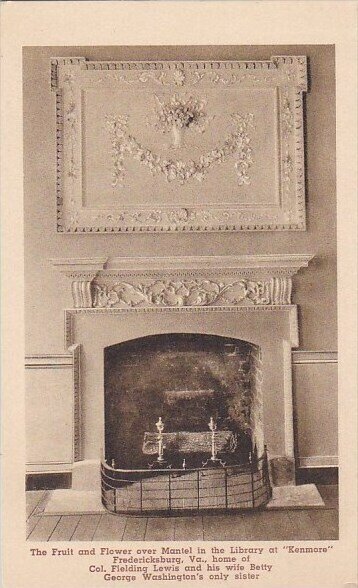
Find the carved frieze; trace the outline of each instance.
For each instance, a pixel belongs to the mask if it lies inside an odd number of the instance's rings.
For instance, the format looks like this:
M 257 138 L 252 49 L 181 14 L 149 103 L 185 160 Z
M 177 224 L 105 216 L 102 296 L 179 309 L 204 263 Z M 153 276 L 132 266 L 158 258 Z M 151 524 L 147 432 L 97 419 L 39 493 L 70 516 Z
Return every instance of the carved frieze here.
M 289 230 L 305 230 L 303 122 L 302 93 L 306 91 L 306 58 L 302 56 L 276 56 L 267 61 L 232 61 L 98 62 L 79 57 L 53 59 L 51 63 L 51 86 L 56 93 L 57 143 L 57 231 L 62 232 L 183 231 Z
M 117 307 L 156 306 L 209 306 L 213 305 L 228 306 L 234 306 L 243 304 L 264 305 L 279 303 L 280 304 L 291 304 L 291 278 L 273 278 L 268 281 L 255 281 L 242 279 L 237 281 L 216 281 L 208 279 L 174 280 L 164 280 L 133 282 L 116 282 L 110 285 L 95 282 L 93 286 L 93 307 Z
M 160 258 L 119 258 L 107 261 L 103 258 L 95 258 L 86 260 L 66 259 L 51 260 L 53 264 L 71 280 L 71 289 L 75 308 L 109 309 L 113 308 L 188 307 L 215 307 L 291 305 L 292 292 L 292 277 L 300 267 L 308 265 L 311 255 L 295 255 L 263 256 Z

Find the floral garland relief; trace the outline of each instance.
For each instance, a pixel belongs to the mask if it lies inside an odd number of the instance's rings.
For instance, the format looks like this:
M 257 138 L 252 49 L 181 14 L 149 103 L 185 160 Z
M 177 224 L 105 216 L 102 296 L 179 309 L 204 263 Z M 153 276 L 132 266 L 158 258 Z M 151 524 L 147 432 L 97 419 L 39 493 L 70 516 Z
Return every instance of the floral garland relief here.
M 160 280 L 147 284 L 133 284 L 126 282 L 117 283 L 111 286 L 95 284 L 94 289 L 93 307 L 110 308 L 118 305 L 123 307 L 158 306 L 208 306 L 219 302 L 223 304 L 238 305 L 246 300 L 253 304 L 270 304 L 270 296 L 268 290 L 268 282 L 260 281 L 241 280 L 228 284 L 206 280 Z
M 106 123 L 111 137 L 111 152 L 113 164 L 112 181 L 112 187 L 123 187 L 125 176 L 124 158 L 127 153 L 148 168 L 152 174 L 163 174 L 167 182 L 178 181 L 181 185 L 193 178 L 200 182 L 204 180 L 209 169 L 216 163 L 221 163 L 225 161 L 231 156 L 236 155 L 235 167 L 239 186 L 250 184 L 249 169 L 253 162 L 249 131 L 253 126 L 253 113 L 243 115 L 233 113 L 231 119 L 234 129 L 225 139 L 222 145 L 200 156 L 199 161 L 166 159 L 146 148 L 128 131 L 128 115 L 106 116 Z M 205 111 L 206 102 L 192 98 L 179 98 L 175 95 L 166 103 L 162 102 L 156 96 L 157 106 L 156 112 L 157 120 L 155 127 L 163 133 L 172 132 L 172 149 L 177 149 L 182 146 L 184 133 L 191 130 L 202 133 L 210 120 Z

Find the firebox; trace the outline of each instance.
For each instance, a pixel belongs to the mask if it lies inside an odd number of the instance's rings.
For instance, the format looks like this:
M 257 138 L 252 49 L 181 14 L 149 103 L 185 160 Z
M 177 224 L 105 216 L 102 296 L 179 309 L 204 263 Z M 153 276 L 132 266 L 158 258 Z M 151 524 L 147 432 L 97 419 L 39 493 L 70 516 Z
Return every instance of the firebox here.
M 105 426 L 105 458 L 102 467 L 103 500 L 106 507 L 117 512 L 156 510 L 180 511 L 184 509 L 233 508 L 246 508 L 260 505 L 270 497 L 270 491 L 262 429 L 261 354 L 259 346 L 243 340 L 207 334 L 189 333 L 168 333 L 138 338 L 107 347 L 104 352 Z

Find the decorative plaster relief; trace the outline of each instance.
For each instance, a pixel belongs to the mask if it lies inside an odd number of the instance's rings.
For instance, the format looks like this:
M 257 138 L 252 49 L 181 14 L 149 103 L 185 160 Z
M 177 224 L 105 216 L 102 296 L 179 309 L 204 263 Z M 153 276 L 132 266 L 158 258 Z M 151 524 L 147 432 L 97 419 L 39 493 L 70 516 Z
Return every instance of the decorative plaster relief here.
M 274 255 L 206 257 L 134 258 L 120 258 L 59 259 L 51 260 L 53 265 L 70 278 L 75 309 L 65 309 L 65 349 L 74 343 L 73 331 L 75 314 L 82 313 L 95 315 L 102 314 L 117 314 L 129 312 L 239 312 L 275 311 L 288 312 L 291 334 L 290 339 L 292 347 L 298 347 L 297 307 L 291 303 L 292 295 L 292 277 L 312 260 L 312 255 L 289 254 Z
M 125 155 L 129 154 L 142 165 L 147 166 L 152 174 L 163 174 L 167 182 L 178 180 L 180 186 L 192 178 L 200 182 L 204 180 L 212 165 L 223 163 L 229 157 L 236 155 L 236 161 L 234 165 L 237 171 L 237 177 L 238 185 L 250 184 L 250 178 L 247 171 L 253 162 L 251 154 L 249 128 L 253 126 L 253 115 L 250 113 L 244 116 L 236 113 L 231 116 L 234 127 L 234 131 L 224 139 L 223 144 L 200 156 L 199 160 L 186 162 L 182 160 L 165 159 L 140 144 L 136 138 L 128 133 L 128 116 L 105 117 L 111 137 L 113 166 L 112 179 L 112 187 L 118 186 L 123 187 L 125 178 L 125 167 L 124 163 Z M 174 123 L 171 129 L 173 133 L 173 148 L 178 149 L 182 144 L 185 127 Z M 188 115 L 187 110 L 183 114 Z M 188 124 L 189 129 L 193 126 Z
M 130 283 L 126 282 L 116 282 L 110 286 L 98 283 L 94 283 L 93 307 L 107 307 L 126 306 L 130 307 L 143 306 L 207 306 L 214 305 L 229 306 L 250 303 L 255 305 L 280 303 L 285 304 L 291 304 L 291 278 L 272 278 L 269 282 L 242 280 L 229 283 L 215 281 L 206 279 L 186 280 L 157 280 L 153 282 Z
M 105 258 L 95 258 L 86 260 L 66 259 L 51 260 L 53 264 L 72 280 L 72 294 L 75 308 L 125 308 L 167 306 L 171 307 L 194 306 L 226 306 L 291 304 L 292 286 L 292 277 L 299 268 L 307 265 L 312 256 L 305 255 L 253 256 L 212 258 L 208 257 L 181 258 L 179 262 L 172 258 L 161 258 L 164 264 L 163 269 L 157 269 L 155 265 L 160 265 L 160 258 L 147 258 L 147 270 L 135 269 L 144 260 L 132 258 L 132 270 L 129 269 L 130 258 L 118 259 L 106 263 Z
M 183 231 L 290 230 L 305 230 L 303 122 L 302 93 L 307 90 L 306 58 L 302 56 L 277 56 L 268 61 L 228 61 L 98 62 L 79 57 L 52 59 L 51 64 L 51 86 L 56 93 L 57 141 L 57 231 L 64 232 Z M 77 296 L 88 296 L 81 291 Z

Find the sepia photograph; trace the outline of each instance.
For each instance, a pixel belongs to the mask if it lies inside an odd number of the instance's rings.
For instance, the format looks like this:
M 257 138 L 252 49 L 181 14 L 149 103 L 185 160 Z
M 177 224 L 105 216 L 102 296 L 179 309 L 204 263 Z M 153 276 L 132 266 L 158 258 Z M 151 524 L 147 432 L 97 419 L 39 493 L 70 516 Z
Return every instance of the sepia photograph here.
M 2 579 L 4 588 L 101 588 L 131 584 L 136 588 L 159 585 L 240 588 L 355 588 L 357 581 L 357 196 L 357 0 L 218 0 L 101 0 L 20 0 L 0 2 L 1 61 L 2 433 Z
M 28 541 L 277 540 L 338 540 L 338 481 L 335 128 L 335 47 L 331 45 L 123 46 L 23 47 L 26 394 L 26 496 Z

